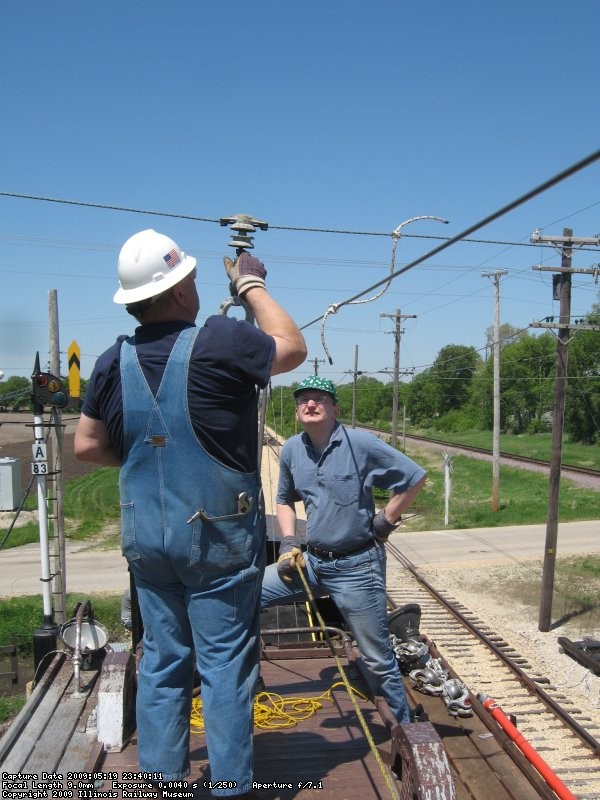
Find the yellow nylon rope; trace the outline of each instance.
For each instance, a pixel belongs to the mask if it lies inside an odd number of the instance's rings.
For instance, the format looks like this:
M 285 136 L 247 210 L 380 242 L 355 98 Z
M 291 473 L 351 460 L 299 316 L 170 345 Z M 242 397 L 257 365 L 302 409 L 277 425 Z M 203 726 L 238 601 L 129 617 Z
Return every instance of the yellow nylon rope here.
M 292 697 L 284 698 L 279 694 L 267 691 L 263 691 L 257 694 L 254 701 L 254 726 L 261 729 L 274 730 L 293 727 L 300 721 L 310 718 L 323 708 L 324 701 L 334 704 L 332 694 L 335 689 L 344 685 L 342 681 L 337 681 L 323 694 L 312 697 Z M 201 697 L 195 697 L 192 701 L 192 709 L 190 721 L 190 729 L 192 733 L 204 733 L 204 723 Z M 351 691 L 363 699 L 368 698 L 357 689 L 351 686 Z

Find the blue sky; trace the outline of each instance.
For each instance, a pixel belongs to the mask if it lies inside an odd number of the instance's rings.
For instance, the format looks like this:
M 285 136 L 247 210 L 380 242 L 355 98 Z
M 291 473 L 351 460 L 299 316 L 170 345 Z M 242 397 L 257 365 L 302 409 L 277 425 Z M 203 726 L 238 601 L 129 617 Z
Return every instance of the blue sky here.
M 444 217 L 450 224 L 422 220 L 405 226 L 396 251 L 396 270 L 441 244 L 425 236 L 454 236 L 598 149 L 600 128 L 598 100 L 600 8 L 595 2 L 444 0 L 417 3 L 365 0 L 221 2 L 136 0 L 96 3 L 23 1 L 0 4 L 3 125 L 0 132 L 0 191 L 206 218 L 248 213 L 270 222 L 270 230 L 255 234 L 255 252 L 267 264 L 269 289 L 302 326 L 386 277 L 390 264 L 392 237 L 286 230 L 294 227 L 390 234 L 403 221 L 422 215 Z M 532 270 L 534 264 L 558 265 L 556 251 L 527 245 L 534 228 L 552 236 L 571 226 L 576 237 L 600 234 L 600 161 L 590 166 L 473 235 L 486 243 L 459 243 L 396 278 L 384 296 L 371 303 L 343 307 L 326 321 L 326 342 L 334 364 L 326 362 L 318 322 L 305 329 L 310 359 L 291 375 L 278 376 L 273 383 L 287 383 L 312 373 L 316 358 L 320 374 L 339 382 L 349 381 L 358 345 L 358 368 L 383 380 L 393 365 L 393 322 L 381 314 L 416 315 L 403 323 L 400 369 L 423 370 L 446 344 L 471 345 L 484 351 L 486 329 L 493 323 L 493 282 L 480 273 L 508 269 L 501 283 L 501 321 L 522 328 L 559 310 L 552 298 L 551 273 Z M 0 196 L 0 368 L 6 375 L 30 375 L 36 350 L 44 364 L 48 357 L 48 291 L 57 290 L 63 375 L 69 343 L 76 339 L 82 351 L 82 377 L 89 377 L 95 359 L 119 334 L 132 331 L 132 319 L 113 302 L 119 246 L 136 231 L 153 226 L 199 259 L 200 323 L 228 296 L 221 256 L 231 253 L 228 230 L 215 223 Z M 591 276 L 574 277 L 572 312 L 579 318 L 598 300 L 598 287 Z M 573 266 L 584 268 L 600 262 L 600 247 L 575 253 Z

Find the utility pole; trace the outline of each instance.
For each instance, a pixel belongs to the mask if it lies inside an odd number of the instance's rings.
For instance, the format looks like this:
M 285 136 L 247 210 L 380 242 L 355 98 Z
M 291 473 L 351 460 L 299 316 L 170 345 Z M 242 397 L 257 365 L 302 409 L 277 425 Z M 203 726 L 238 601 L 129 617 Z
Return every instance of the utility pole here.
M 313 360 L 314 370 L 314 375 L 317 376 L 318 374 L 318 364 L 321 363 L 325 363 L 325 359 L 318 359 L 316 356 Z
M 508 274 L 508 270 L 498 270 L 492 273 L 487 272 L 481 273 L 482 277 L 493 278 L 495 291 L 494 310 L 493 377 L 493 437 L 492 460 L 492 492 L 491 511 L 498 512 L 499 507 L 499 499 L 500 449 L 499 445 L 500 437 L 500 345 L 499 338 L 500 334 L 499 311 L 500 292 L 499 290 L 501 277 Z
M 66 622 L 66 550 L 64 520 L 63 440 L 62 411 L 57 407 L 51 407 L 50 437 L 52 444 L 53 468 L 51 474 L 51 485 L 53 490 L 52 503 L 53 512 L 51 516 L 53 534 L 51 542 L 53 608 L 56 622 L 60 624 Z M 61 377 L 60 362 L 59 329 L 57 290 L 51 289 L 48 295 L 49 308 L 50 372 Z
M 395 341 L 394 358 L 394 373 L 393 396 L 392 422 L 391 443 L 392 447 L 396 448 L 397 444 L 398 414 L 398 394 L 399 374 L 400 352 L 400 343 L 401 335 L 404 331 L 400 328 L 402 319 L 416 318 L 416 315 L 401 315 L 399 308 L 394 315 L 381 313 L 379 317 L 388 318 L 395 320 L 394 341 Z
M 358 370 L 358 345 L 355 345 L 355 357 L 354 361 L 353 382 L 353 390 L 352 413 L 352 428 L 356 428 L 356 412 L 357 390 L 357 377 L 363 373 Z
M 571 327 L 600 329 L 600 326 L 572 326 L 570 322 L 571 300 L 571 285 L 573 272 L 593 273 L 597 270 L 572 270 L 572 251 L 574 246 L 593 245 L 600 245 L 600 239 L 596 237 L 573 237 L 572 229 L 565 228 L 562 236 L 541 236 L 538 231 L 531 235 L 531 242 L 548 242 L 561 249 L 561 268 L 541 267 L 536 268 L 558 273 L 557 286 L 560 309 L 559 323 L 536 323 L 532 327 L 558 327 L 555 387 L 552 426 L 552 438 L 549 480 L 548 513 L 542 579 L 538 629 L 544 633 L 550 630 L 558 528 L 559 503 L 562 445 L 567 376 L 568 347 Z

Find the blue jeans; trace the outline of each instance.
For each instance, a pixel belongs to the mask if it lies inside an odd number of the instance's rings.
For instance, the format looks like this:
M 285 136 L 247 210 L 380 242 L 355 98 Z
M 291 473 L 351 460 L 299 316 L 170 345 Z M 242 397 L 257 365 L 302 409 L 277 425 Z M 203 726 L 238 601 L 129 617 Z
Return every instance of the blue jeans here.
M 400 723 L 410 723 L 410 714 L 400 671 L 389 640 L 385 586 L 386 555 L 384 546 L 376 544 L 368 550 L 333 560 L 321 558 L 309 552 L 304 552 L 306 567 L 305 576 L 314 596 L 330 595 L 350 628 L 359 648 L 362 661 L 366 667 L 372 691 L 385 697 L 393 714 Z M 275 563 L 266 568 L 262 589 L 261 604 L 263 608 L 287 602 L 307 599 L 299 575 L 294 576 L 292 583 L 284 583 L 279 577 Z
M 194 654 L 201 677 L 201 694 L 212 781 L 235 782 L 237 788 L 213 791 L 214 796 L 242 793 L 251 789 L 253 761 L 253 702 L 259 670 L 258 605 L 257 601 L 262 570 L 258 564 L 222 581 L 211 589 L 200 589 L 180 582 L 147 581 L 137 562 L 132 562 L 141 614 L 144 622 L 144 650 L 139 673 L 136 713 L 137 717 L 139 766 L 141 771 L 153 771 L 160 763 L 163 780 L 179 780 L 189 775 L 189 743 Z

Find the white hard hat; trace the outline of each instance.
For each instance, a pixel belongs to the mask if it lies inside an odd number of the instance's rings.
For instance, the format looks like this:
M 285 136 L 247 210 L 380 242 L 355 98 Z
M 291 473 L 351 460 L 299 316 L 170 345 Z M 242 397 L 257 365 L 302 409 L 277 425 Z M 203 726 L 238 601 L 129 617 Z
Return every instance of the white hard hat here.
M 196 265 L 196 259 L 186 255 L 172 239 L 152 229 L 148 229 L 135 234 L 126 241 L 120 251 L 118 263 L 119 288 L 112 299 L 119 304 L 132 304 L 155 296 L 171 288 L 192 272 Z

